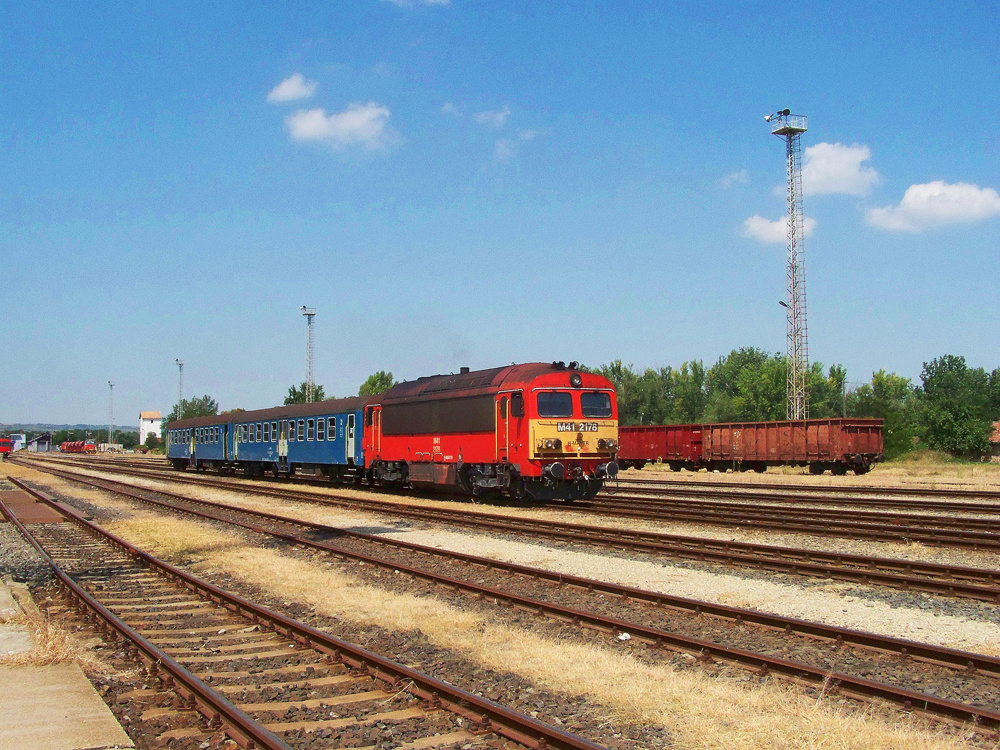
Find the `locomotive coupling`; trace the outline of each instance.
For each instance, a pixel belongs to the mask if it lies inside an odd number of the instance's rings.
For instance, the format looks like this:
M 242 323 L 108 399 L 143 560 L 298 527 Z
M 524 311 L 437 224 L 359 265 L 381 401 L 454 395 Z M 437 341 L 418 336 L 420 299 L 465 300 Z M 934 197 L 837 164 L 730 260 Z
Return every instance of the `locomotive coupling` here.
M 565 466 L 560 462 L 554 462 L 545 466 L 542 471 L 543 477 L 550 479 L 561 480 L 565 478 Z
M 617 462 L 612 461 L 597 465 L 595 471 L 597 478 L 613 477 L 617 476 L 619 469 Z

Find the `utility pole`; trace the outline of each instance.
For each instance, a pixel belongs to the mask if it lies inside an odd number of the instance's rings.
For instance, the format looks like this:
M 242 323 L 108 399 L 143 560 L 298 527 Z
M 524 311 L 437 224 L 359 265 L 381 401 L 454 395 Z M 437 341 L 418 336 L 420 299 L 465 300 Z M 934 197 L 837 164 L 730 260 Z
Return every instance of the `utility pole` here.
M 306 361 L 307 365 L 306 382 L 306 402 L 309 403 L 313 402 L 314 394 L 313 364 L 314 360 L 314 347 L 313 320 L 316 314 L 316 310 L 303 305 L 300 309 L 302 313 L 307 319 L 307 354 Z
M 772 134 L 786 140 L 787 200 L 787 255 L 786 274 L 787 300 L 783 305 L 786 309 L 787 331 L 787 358 L 786 380 L 787 420 L 808 419 L 809 413 L 807 378 L 809 366 L 807 331 L 804 243 L 800 146 L 800 136 L 808 129 L 806 116 L 792 115 L 788 108 L 764 117 L 771 125 Z
M 179 370 L 178 399 L 178 411 L 177 418 L 181 419 L 181 404 L 183 400 L 183 375 L 184 361 L 179 359 L 175 358 L 175 362 L 178 366 Z
M 113 391 L 114 383 L 110 380 L 108 381 L 109 389 L 109 406 L 108 439 L 108 447 L 107 451 L 110 452 L 113 441 L 112 437 L 113 433 Z

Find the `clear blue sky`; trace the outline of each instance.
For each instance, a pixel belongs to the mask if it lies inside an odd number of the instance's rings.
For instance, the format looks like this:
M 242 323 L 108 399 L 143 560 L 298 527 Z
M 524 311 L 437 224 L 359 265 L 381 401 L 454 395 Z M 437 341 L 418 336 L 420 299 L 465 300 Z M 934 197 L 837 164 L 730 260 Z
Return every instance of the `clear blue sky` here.
M 996 2 L 775 3 L 344 0 L 332 3 L 7 3 L 0 26 L 0 265 L 6 321 L 0 333 L 0 421 L 103 422 L 108 416 L 108 379 L 115 380 L 115 423 L 137 423 L 139 410 L 169 411 L 177 397 L 176 356 L 185 360 L 185 396 L 211 394 L 223 409 L 276 405 L 305 374 L 305 305 L 316 307 L 316 379 L 330 395 L 350 395 L 377 368 L 404 378 L 519 361 L 575 359 L 595 366 L 617 358 L 644 368 L 715 359 L 742 345 L 784 351 L 784 151 L 762 116 L 785 106 L 810 117 L 803 148 L 810 359 L 844 364 L 853 382 L 882 367 L 917 380 L 923 362 L 949 352 L 990 370 L 1000 365 L 997 267 L 1000 231 L 1000 38 Z

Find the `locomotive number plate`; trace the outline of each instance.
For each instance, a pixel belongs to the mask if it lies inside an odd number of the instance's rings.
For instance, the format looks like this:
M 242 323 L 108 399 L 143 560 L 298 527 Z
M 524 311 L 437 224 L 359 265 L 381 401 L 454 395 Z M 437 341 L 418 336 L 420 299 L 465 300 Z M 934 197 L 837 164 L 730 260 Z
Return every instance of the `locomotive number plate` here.
M 559 422 L 557 425 L 557 432 L 598 432 L 598 423 L 594 422 L 583 422 L 579 423 L 569 422 Z

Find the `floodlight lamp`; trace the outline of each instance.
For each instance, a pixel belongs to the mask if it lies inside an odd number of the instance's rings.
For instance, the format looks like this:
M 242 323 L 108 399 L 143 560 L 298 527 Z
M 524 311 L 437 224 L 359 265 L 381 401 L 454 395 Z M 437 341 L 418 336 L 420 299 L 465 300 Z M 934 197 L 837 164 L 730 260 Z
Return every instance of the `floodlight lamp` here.
M 764 117 L 765 122 L 769 122 L 773 119 L 773 115 L 771 115 L 769 114 Z
M 787 303 L 783 301 L 779 300 L 778 303 L 781 306 L 787 309 L 788 307 Z

